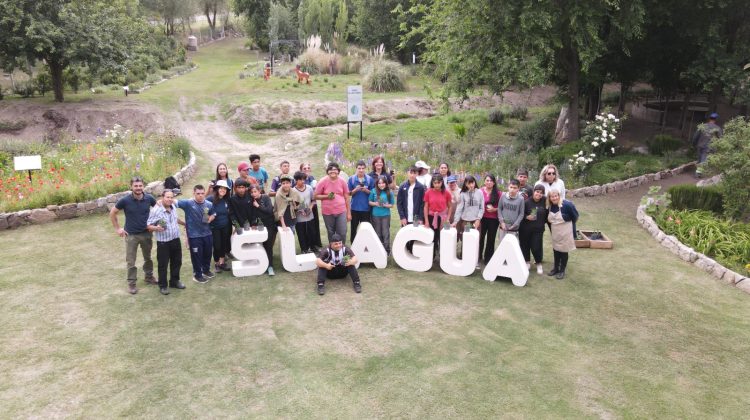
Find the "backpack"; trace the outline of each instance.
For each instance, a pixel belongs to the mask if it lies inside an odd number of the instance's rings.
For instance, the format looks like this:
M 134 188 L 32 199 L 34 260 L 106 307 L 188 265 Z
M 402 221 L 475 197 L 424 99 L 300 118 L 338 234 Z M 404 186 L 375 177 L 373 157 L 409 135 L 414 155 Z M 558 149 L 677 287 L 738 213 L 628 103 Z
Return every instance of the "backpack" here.
M 180 186 L 176 179 L 172 176 L 168 176 L 164 181 L 163 185 L 165 190 L 166 189 L 171 189 L 173 192 L 175 196 L 181 194 Z

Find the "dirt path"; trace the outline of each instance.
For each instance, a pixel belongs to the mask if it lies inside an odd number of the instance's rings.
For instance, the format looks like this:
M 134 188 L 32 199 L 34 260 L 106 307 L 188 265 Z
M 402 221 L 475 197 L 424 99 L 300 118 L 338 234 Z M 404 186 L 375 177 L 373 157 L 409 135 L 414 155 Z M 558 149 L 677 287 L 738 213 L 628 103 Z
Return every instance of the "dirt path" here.
M 632 210 L 634 215 L 642 197 L 647 193 L 650 187 L 658 185 L 661 186 L 663 191 L 674 185 L 693 183 L 693 185 L 696 181 L 692 173 L 688 173 L 664 179 L 647 184 L 640 185 L 639 187 L 611 194 L 594 197 L 588 197 L 576 198 L 576 204 L 583 203 L 602 203 L 606 202 L 607 206 L 623 210 Z

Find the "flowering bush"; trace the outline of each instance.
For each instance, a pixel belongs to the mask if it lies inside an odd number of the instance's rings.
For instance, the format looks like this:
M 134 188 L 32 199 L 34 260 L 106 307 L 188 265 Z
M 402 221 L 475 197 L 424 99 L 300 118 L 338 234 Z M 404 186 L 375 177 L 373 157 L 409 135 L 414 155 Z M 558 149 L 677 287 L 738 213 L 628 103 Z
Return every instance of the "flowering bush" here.
M 62 145 L 58 148 L 42 155 L 43 170 L 32 172 L 32 182 L 23 172 L 15 172 L 12 167 L 0 168 L 0 211 L 5 212 L 85 201 L 128 189 L 130 178 L 135 174 L 142 176 L 147 182 L 162 179 L 175 172 L 186 163 L 186 157 L 184 153 L 186 141 L 171 135 L 150 136 L 148 138 L 141 134 L 135 134 L 116 125 L 113 130 L 107 130 L 105 136 L 95 143 L 77 142 Z
M 571 170 L 577 178 L 581 179 L 585 177 L 587 170 L 597 157 L 601 158 L 614 155 L 616 151 L 616 135 L 621 126 L 622 120 L 611 113 L 601 113 L 596 116 L 594 121 L 588 122 L 583 135 L 584 146 L 579 152 L 573 155 L 568 161 Z

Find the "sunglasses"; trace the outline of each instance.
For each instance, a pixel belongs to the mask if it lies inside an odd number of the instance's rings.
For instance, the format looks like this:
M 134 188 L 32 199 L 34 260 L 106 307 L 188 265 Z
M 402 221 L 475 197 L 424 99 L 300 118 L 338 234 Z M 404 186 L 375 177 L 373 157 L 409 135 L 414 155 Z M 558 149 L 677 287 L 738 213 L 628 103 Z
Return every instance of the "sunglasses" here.
M 556 175 L 556 172 L 547 172 L 547 175 Z

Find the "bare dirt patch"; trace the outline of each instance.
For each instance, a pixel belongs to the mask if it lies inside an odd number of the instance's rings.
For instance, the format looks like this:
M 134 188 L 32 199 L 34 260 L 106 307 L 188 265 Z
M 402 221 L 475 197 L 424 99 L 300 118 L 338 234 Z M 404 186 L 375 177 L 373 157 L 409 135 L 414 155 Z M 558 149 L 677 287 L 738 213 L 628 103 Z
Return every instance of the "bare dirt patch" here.
M 163 132 L 167 125 L 161 113 L 150 105 L 122 100 L 124 101 L 104 101 L 56 104 L 47 104 L 29 101 L 16 101 L 0 102 L 0 121 L 22 121 L 26 123 L 25 129 L 0 134 L 0 139 L 18 139 L 36 141 L 47 139 L 57 140 L 66 136 L 83 140 L 91 140 L 118 124 L 128 129 L 148 135 L 155 132 Z

